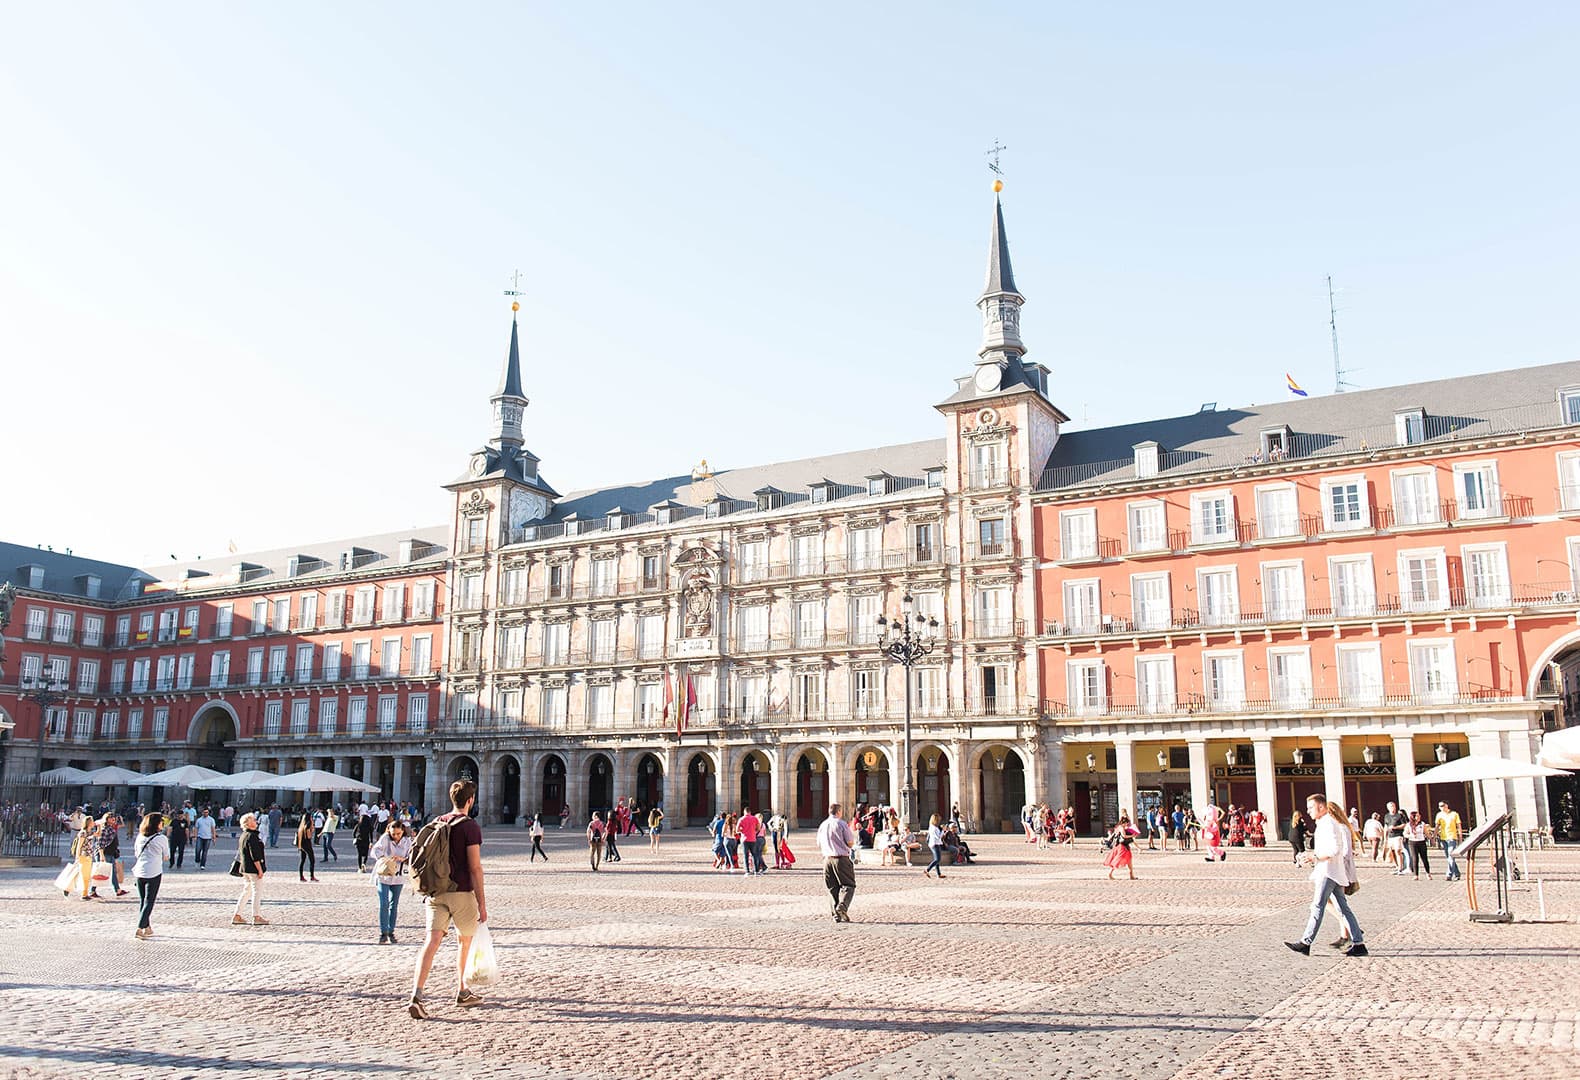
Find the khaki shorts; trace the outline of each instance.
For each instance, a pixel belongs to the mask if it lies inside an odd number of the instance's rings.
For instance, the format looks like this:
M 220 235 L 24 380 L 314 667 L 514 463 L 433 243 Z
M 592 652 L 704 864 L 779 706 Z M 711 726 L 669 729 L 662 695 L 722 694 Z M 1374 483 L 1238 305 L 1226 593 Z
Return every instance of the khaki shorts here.
M 460 937 L 474 937 L 480 920 L 475 893 L 468 891 L 442 894 L 428 898 L 425 905 L 427 913 L 426 922 L 428 931 L 446 932 L 453 921 Z

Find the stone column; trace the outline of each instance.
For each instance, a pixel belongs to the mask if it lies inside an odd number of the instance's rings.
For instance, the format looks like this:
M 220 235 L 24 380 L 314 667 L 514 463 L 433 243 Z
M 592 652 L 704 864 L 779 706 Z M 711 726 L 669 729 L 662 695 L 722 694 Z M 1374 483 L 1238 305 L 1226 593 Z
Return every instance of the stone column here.
M 1538 787 L 1545 789 L 1545 781 L 1537 778 L 1520 778 L 1506 782 L 1512 796 L 1513 819 L 1512 824 L 1515 829 L 1526 830 L 1537 828 L 1544 824 L 1539 808 Z M 1531 735 L 1525 731 L 1511 731 L 1506 733 L 1508 748 L 1507 757 L 1512 760 L 1528 764 L 1533 763 L 1534 759 L 1531 749 Z
M 1471 784 L 1473 797 L 1478 797 L 1475 793 L 1479 791 L 1482 804 L 1477 811 L 1477 823 L 1492 819 L 1507 811 L 1509 807 L 1506 791 L 1506 781 L 1483 781 Z M 1497 757 L 1502 755 L 1501 740 L 1497 731 L 1472 732 L 1468 737 L 1469 751 L 1472 755 Z
M 968 759 L 970 752 L 966 744 L 959 740 L 952 740 L 949 745 L 949 752 L 951 767 L 951 803 L 960 807 L 962 815 L 973 817 L 977 815 L 977 805 L 976 788 L 979 775 L 977 770 L 972 767 Z
M 685 791 L 685 777 L 682 771 L 681 756 L 673 747 L 666 747 L 660 756 L 663 770 L 663 808 L 666 828 L 676 828 L 681 827 L 684 815 Z
M 397 754 L 393 759 L 392 799 L 399 803 L 407 799 L 407 785 L 408 761 L 405 755 Z
M 845 779 L 842 760 L 840 756 L 840 746 L 835 742 L 821 747 L 827 762 L 827 783 L 828 801 L 830 805 L 839 803 L 848 814 L 851 805 L 850 794 L 844 790 Z
M 337 756 L 332 759 L 332 770 L 336 775 L 343 776 L 347 776 L 347 769 L 348 759 L 343 756 Z
M 1414 758 L 1413 739 L 1409 734 L 1393 736 L 1392 741 L 1398 791 L 1397 803 L 1407 815 L 1410 811 L 1419 809 L 1419 795 L 1415 780 L 1416 771 Z M 1427 813 L 1425 816 L 1429 819 L 1433 816 Z
M 426 773 L 424 797 L 423 801 L 425 814 L 430 817 L 449 811 L 447 774 L 448 768 L 442 754 L 435 752 L 430 757 Z
M 376 757 L 364 755 L 362 759 L 362 782 L 370 784 L 378 784 Z M 369 792 L 361 796 L 371 802 L 381 798 L 381 793 Z
M 1127 739 L 1115 739 L 1115 749 L 1119 812 L 1129 816 L 1134 823 L 1136 792 L 1136 779 L 1133 743 Z
M 1187 740 L 1188 750 L 1192 808 L 1199 814 L 1211 801 L 1205 740 Z
M 775 747 L 771 756 L 773 805 L 772 809 L 782 814 L 789 820 L 793 820 L 795 813 L 793 801 L 795 772 L 788 761 L 786 748 L 782 744 Z
M 1344 804 L 1344 794 L 1342 750 L 1342 739 L 1338 736 L 1322 736 L 1320 740 L 1321 746 L 1325 794 L 1330 803 Z
M 1252 742 L 1258 803 L 1258 808 L 1268 819 L 1265 827 L 1269 833 L 1268 840 L 1276 840 L 1282 836 L 1283 824 L 1280 820 L 1277 798 L 1276 769 L 1271 738 L 1254 738 Z

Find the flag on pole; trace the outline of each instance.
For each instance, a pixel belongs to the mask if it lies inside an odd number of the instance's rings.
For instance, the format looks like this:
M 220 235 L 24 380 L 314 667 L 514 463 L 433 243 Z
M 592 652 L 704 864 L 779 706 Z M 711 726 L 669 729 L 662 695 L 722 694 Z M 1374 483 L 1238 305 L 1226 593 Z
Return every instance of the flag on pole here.
M 664 691 L 665 699 L 663 709 L 663 718 L 666 723 L 675 717 L 675 681 L 666 675 L 664 679 Z
M 688 673 L 684 678 L 684 688 L 677 693 L 679 699 L 676 717 L 677 721 L 676 731 L 678 740 L 683 736 L 688 719 L 696 707 L 697 699 L 693 676 Z
M 1300 387 L 1290 374 L 1286 372 L 1286 379 L 1288 390 L 1292 396 L 1303 397 L 1308 397 L 1307 392 Z

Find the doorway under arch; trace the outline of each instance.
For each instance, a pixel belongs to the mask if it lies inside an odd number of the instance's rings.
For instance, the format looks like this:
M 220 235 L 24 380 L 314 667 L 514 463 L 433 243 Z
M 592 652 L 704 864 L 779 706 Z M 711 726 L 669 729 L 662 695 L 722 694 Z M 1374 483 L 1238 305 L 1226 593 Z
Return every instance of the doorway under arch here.
M 706 754 L 698 753 L 691 758 L 686 767 L 687 785 L 686 812 L 687 824 L 705 824 L 711 820 L 716 811 L 716 775 L 712 759 Z
M 854 802 L 856 810 L 869 806 L 883 806 L 892 804 L 890 765 L 887 753 L 879 747 L 867 747 L 856 751 L 854 770 Z
M 772 780 L 771 765 L 762 751 L 752 750 L 743 757 L 740 768 L 739 787 L 739 806 L 760 813 L 771 808 L 772 796 Z
M 588 796 L 587 813 L 589 820 L 593 812 L 603 812 L 606 821 L 613 804 L 614 775 L 612 763 L 608 757 L 602 754 L 595 754 L 589 760 L 587 766 L 587 786 Z
M 635 788 L 637 804 L 646 811 L 662 803 L 664 774 L 661 761 L 654 755 L 649 753 L 644 755 L 637 763 Z
M 983 832 L 1013 832 L 1017 830 L 1021 809 L 1026 803 L 1025 762 L 1018 751 L 1010 747 L 994 746 L 983 752 L 979 759 L 978 807 L 973 808 L 977 829 Z
M 948 820 L 951 808 L 952 790 L 950 764 L 947 754 L 937 747 L 923 747 L 917 756 L 915 764 L 915 778 L 916 800 L 915 807 L 916 821 L 910 823 L 914 828 L 926 825 L 930 815 L 937 814 L 941 822 Z
M 810 749 L 799 755 L 796 765 L 796 792 L 795 819 L 798 827 L 808 827 L 818 824 L 827 816 L 829 800 L 828 783 L 829 772 L 827 758 L 818 749 Z
M 233 714 L 223 706 L 215 705 L 203 709 L 193 720 L 189 735 L 189 762 L 229 774 L 235 772 L 235 755 L 231 745 L 237 737 L 237 726 Z
M 541 788 L 540 811 L 546 823 L 552 819 L 557 819 L 566 805 L 565 798 L 566 767 L 563 759 L 557 755 L 550 755 L 543 761 L 541 773 Z
M 497 771 L 499 821 L 503 824 L 513 824 L 518 816 L 523 813 L 521 798 L 521 765 L 514 756 L 506 754 L 500 762 Z

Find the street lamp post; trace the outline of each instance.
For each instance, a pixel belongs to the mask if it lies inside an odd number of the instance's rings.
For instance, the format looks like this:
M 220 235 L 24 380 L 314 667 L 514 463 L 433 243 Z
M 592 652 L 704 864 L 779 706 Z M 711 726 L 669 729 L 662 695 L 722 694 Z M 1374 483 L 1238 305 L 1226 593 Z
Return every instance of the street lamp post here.
M 880 646 L 885 656 L 902 665 L 905 671 L 905 705 L 903 739 L 904 769 L 901 793 L 901 819 L 906 828 L 912 825 L 913 795 L 911 733 L 912 703 L 912 687 L 911 670 L 923 659 L 932 653 L 937 641 L 938 620 L 914 612 L 914 599 L 908 592 L 902 599 L 903 614 L 892 622 L 881 614 L 877 621 Z

